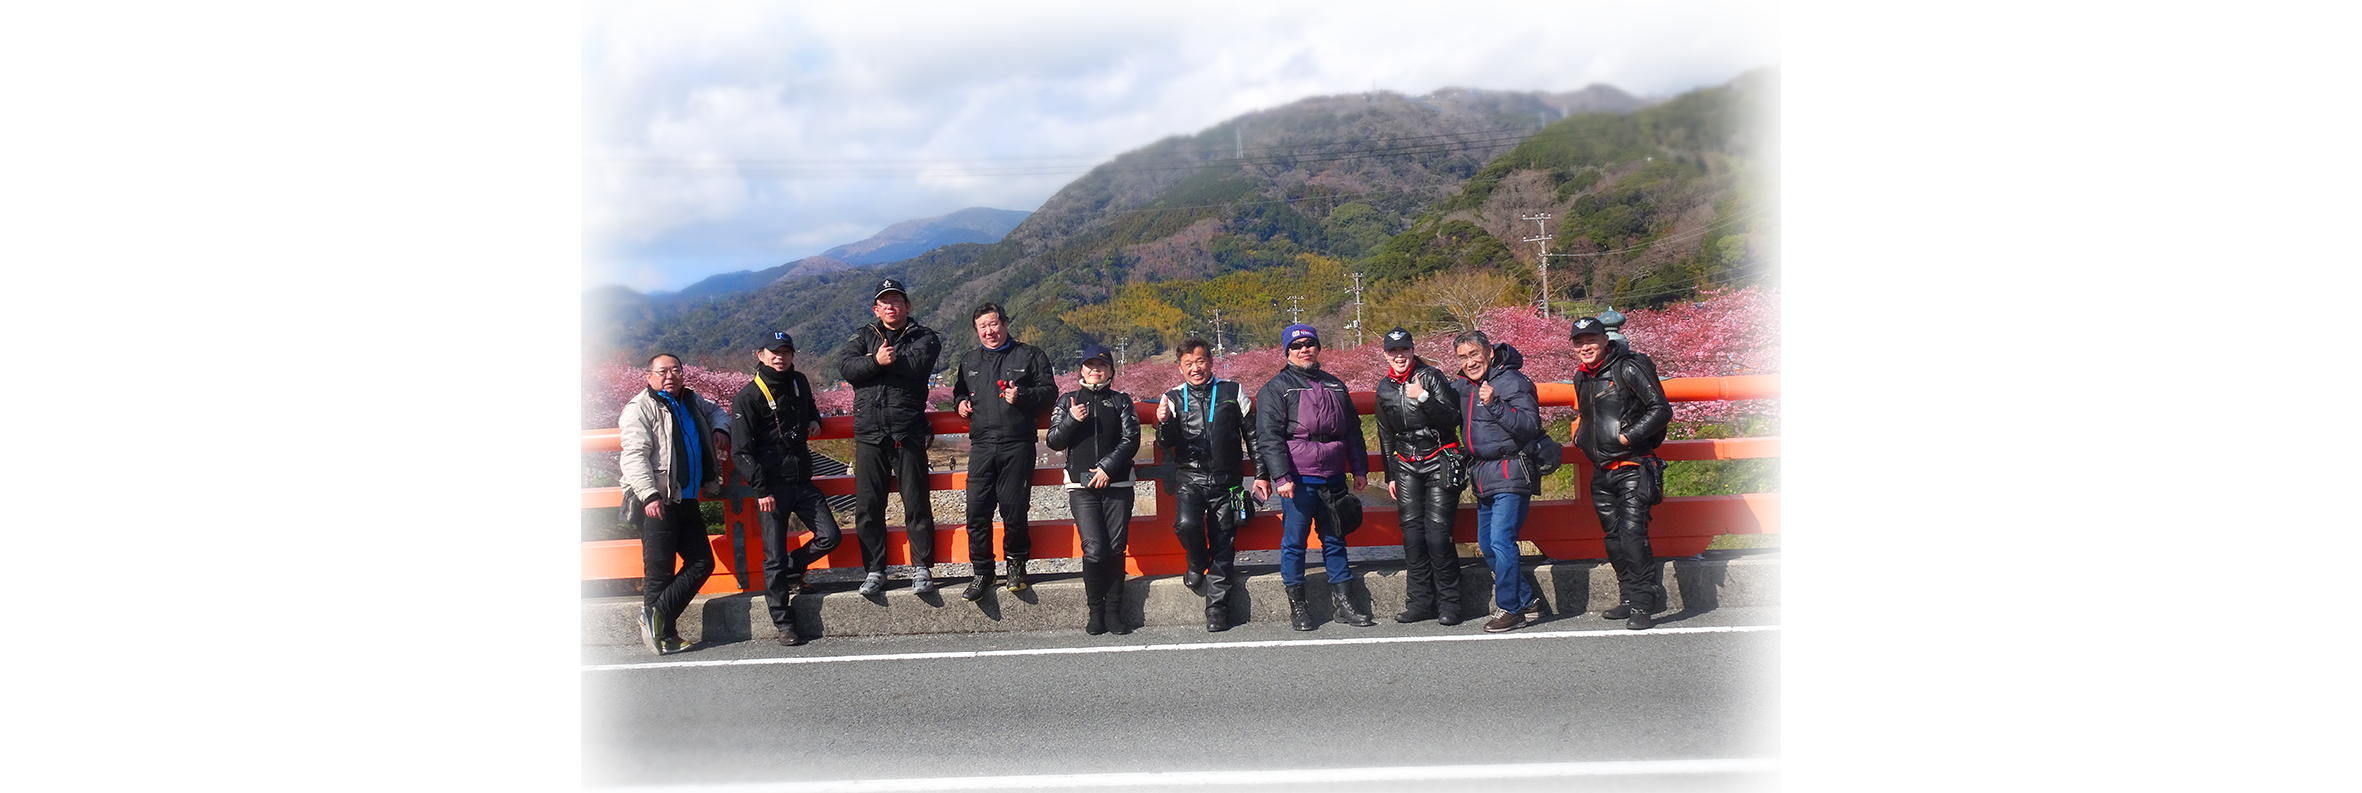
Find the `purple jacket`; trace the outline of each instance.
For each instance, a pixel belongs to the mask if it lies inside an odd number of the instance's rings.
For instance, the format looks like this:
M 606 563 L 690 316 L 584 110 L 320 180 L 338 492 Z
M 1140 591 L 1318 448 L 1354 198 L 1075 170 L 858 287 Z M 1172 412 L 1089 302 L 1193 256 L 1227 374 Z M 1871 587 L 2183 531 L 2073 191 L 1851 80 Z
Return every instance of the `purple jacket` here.
M 1261 454 L 1260 479 L 1275 481 L 1298 475 L 1329 477 L 1367 473 L 1368 467 L 1360 420 L 1344 383 L 1333 375 L 1317 369 L 1308 370 L 1289 365 L 1271 379 L 1257 394 L 1256 428 Z

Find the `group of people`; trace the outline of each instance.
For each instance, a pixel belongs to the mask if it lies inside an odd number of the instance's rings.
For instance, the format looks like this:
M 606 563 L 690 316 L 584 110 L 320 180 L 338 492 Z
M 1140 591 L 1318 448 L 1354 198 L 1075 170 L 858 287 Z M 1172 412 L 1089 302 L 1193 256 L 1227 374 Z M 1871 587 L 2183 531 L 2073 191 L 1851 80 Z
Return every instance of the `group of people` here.
M 1280 573 L 1294 630 L 1316 629 L 1304 587 L 1308 538 L 1317 532 L 1335 620 L 1364 628 L 1376 622 L 1350 600 L 1347 535 L 1362 522 L 1359 495 L 1371 475 L 1359 415 L 1342 380 L 1321 368 L 1322 344 L 1314 327 L 1297 323 L 1282 330 L 1286 365 L 1250 397 L 1242 383 L 1214 377 L 1210 343 L 1192 336 L 1175 347 L 1181 382 L 1155 401 L 1156 444 L 1165 452 L 1164 485 L 1178 503 L 1173 527 L 1186 556 L 1183 584 L 1204 599 L 1207 631 L 1229 629 L 1237 587 L 1235 536 L 1260 502 L 1278 500 L 1282 518 Z M 766 602 L 781 645 L 803 644 L 791 610 L 807 565 L 837 547 L 842 534 L 811 477 L 810 435 L 819 430 L 819 412 L 789 334 L 777 331 L 758 343 L 756 377 L 733 397 L 728 412 L 684 386 L 678 356 L 654 355 L 643 390 L 621 414 L 623 489 L 641 523 L 645 569 L 640 637 L 658 655 L 687 649 L 673 624 L 714 567 L 697 500 L 719 494 L 721 461 L 731 459 L 755 497 L 762 524 Z M 1460 564 L 1453 532 L 1463 490 L 1473 489 L 1479 548 L 1495 582 L 1487 632 L 1515 630 L 1541 617 L 1544 604 L 1520 571 L 1517 544 L 1528 506 L 1561 453 L 1542 427 L 1535 390 L 1516 349 L 1473 329 L 1453 339 L 1457 368 L 1450 376 L 1417 355 L 1411 334 L 1397 327 L 1383 337 L 1388 373 L 1377 386 L 1373 415 L 1387 492 L 1397 503 L 1407 573 L 1404 609 L 1393 620 L 1456 625 L 1475 614 L 1460 601 Z M 963 353 L 951 372 L 956 413 L 968 423 L 967 533 L 974 573 L 960 597 L 977 602 L 1003 581 L 1012 592 L 1029 588 L 1031 486 L 1036 457 L 1036 415 L 1049 410 L 1048 448 L 1066 453 L 1063 482 L 1081 542 L 1088 633 L 1126 633 L 1122 579 L 1141 423 L 1132 396 L 1113 389 L 1115 357 L 1098 344 L 1081 351 L 1079 388 L 1060 395 L 1047 354 L 1010 336 L 1006 311 L 986 302 L 971 315 L 980 347 Z M 943 344 L 937 333 L 915 321 L 902 283 L 885 278 L 873 297 L 872 316 L 836 353 L 838 373 L 855 389 L 855 526 L 866 574 L 857 592 L 876 597 L 885 588 L 887 479 L 900 479 L 914 594 L 933 593 L 934 533 L 926 453 L 932 439 L 925 394 Z M 1580 318 L 1571 328 L 1578 367 L 1573 443 L 1594 467 L 1592 493 L 1621 600 L 1602 616 L 1645 630 L 1667 603 L 1647 539 L 1650 506 L 1662 500 L 1663 461 L 1654 455 L 1672 415 L 1651 361 L 1611 336 L 1598 318 Z M 998 508 L 1006 573 L 997 576 L 991 519 Z M 795 515 L 813 535 L 789 550 L 786 516 Z

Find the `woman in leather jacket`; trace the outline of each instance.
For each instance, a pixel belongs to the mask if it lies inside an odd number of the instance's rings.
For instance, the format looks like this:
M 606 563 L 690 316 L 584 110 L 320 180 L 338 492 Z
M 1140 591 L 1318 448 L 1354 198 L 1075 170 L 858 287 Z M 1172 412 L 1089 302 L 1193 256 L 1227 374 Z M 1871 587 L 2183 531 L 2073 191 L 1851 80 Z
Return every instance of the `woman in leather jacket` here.
M 1088 634 L 1129 633 L 1122 611 L 1128 523 L 1134 499 L 1132 467 L 1140 442 L 1139 419 L 1132 398 L 1109 387 L 1113 374 L 1112 356 L 1103 346 L 1093 345 L 1084 349 L 1080 388 L 1060 396 L 1053 408 L 1046 443 L 1050 449 L 1067 452 L 1065 487 L 1083 551 L 1083 575 L 1089 612 L 1086 628 Z
M 1411 334 L 1398 326 L 1383 336 L 1383 355 L 1388 364 L 1387 376 L 1375 386 L 1375 412 L 1379 450 L 1384 461 L 1388 492 L 1397 502 L 1407 574 L 1404 611 L 1394 616 L 1396 622 L 1409 623 L 1433 618 L 1446 627 L 1461 622 L 1459 566 L 1453 534 L 1462 477 L 1459 431 L 1463 418 L 1458 395 L 1445 374 L 1418 357 Z

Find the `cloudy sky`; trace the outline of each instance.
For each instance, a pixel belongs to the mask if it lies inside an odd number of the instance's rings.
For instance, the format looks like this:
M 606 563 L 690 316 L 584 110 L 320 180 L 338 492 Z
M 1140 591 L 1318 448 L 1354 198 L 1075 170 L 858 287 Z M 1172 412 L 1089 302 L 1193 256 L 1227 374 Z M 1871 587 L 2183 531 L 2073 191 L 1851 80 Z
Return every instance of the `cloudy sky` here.
M 712 274 L 773 266 L 867 237 L 890 223 L 979 206 L 1030 211 L 1096 163 L 1167 136 L 1195 132 L 1240 114 L 1313 96 L 1381 89 L 1417 95 L 1445 87 L 1564 91 L 1602 82 L 1638 95 L 1668 96 L 1780 61 L 1778 19 L 1765 4 L 1531 3 L 1171 3 L 1149 8 L 1107 3 L 916 4 L 669 3 L 588 7 L 583 34 L 583 284 L 675 290 Z

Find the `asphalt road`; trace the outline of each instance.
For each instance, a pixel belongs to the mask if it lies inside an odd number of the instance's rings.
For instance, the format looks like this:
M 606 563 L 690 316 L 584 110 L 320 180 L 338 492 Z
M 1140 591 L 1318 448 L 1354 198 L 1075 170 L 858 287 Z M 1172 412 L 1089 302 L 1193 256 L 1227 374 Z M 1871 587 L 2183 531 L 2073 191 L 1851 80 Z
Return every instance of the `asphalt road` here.
M 1641 633 L 1585 613 L 1486 638 L 1476 625 L 1394 624 L 1362 629 L 1331 623 L 1304 634 L 1273 623 L 1250 623 L 1219 634 L 1178 626 L 1091 637 L 1080 631 L 832 638 L 794 649 L 758 641 L 708 647 L 658 660 L 637 647 L 585 647 L 583 672 L 584 782 L 596 786 L 754 785 L 745 789 L 939 790 L 1020 787 L 1077 789 L 1626 790 L 1769 789 L 1778 781 L 1778 609 L 1734 608 L 1690 615 Z

